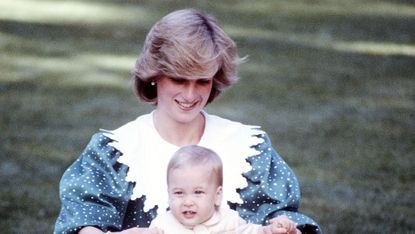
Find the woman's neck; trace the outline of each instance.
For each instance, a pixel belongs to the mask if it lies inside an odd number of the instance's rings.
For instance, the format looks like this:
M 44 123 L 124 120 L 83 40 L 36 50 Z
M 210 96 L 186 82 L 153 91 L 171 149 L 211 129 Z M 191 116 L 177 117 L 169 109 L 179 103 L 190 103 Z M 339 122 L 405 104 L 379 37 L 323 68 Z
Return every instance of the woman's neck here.
M 192 144 L 198 144 L 204 132 L 205 124 L 205 116 L 201 113 L 191 122 L 186 123 L 182 123 L 175 121 L 162 113 L 156 109 L 153 114 L 153 121 L 155 128 L 161 137 L 168 142 L 179 147 Z

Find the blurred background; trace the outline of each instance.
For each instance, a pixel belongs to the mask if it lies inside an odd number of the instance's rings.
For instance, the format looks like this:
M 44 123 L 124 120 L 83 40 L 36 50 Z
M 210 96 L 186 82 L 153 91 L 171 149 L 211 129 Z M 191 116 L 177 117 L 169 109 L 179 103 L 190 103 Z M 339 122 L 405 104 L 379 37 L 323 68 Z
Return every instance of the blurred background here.
M 1 233 L 51 233 L 60 207 L 58 188 L 60 178 L 66 168 L 78 157 L 92 135 L 101 128 L 113 129 L 152 110 L 151 106 L 139 102 L 134 95 L 130 78 L 130 72 L 141 49 L 144 38 L 151 26 L 164 15 L 173 10 L 190 7 L 198 8 L 209 12 L 218 18 L 224 28 L 237 43 L 241 57 L 248 55 L 248 62 L 240 66 L 240 82 L 206 108 L 208 112 L 248 124 L 260 125 L 269 133 L 274 146 L 297 174 L 302 191 L 302 212 L 314 218 L 326 233 L 415 233 L 415 183 L 415 3 L 411 0 L 282 0 L 236 1 L 82 0 L 1 0 L 0 5 L 0 227 Z

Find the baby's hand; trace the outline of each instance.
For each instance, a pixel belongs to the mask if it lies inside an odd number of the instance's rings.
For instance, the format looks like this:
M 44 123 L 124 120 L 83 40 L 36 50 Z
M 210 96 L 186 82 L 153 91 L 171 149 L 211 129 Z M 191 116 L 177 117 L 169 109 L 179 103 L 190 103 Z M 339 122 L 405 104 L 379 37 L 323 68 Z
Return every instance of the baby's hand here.
M 273 234 L 297 234 L 302 233 L 296 228 L 296 224 L 285 215 L 280 215 L 282 216 L 279 216 L 270 220 L 269 221 L 272 233 Z
M 279 227 L 275 224 L 270 224 L 266 226 L 263 226 L 258 233 L 261 234 L 286 234 L 287 232 L 287 230 L 285 228 L 281 227 Z

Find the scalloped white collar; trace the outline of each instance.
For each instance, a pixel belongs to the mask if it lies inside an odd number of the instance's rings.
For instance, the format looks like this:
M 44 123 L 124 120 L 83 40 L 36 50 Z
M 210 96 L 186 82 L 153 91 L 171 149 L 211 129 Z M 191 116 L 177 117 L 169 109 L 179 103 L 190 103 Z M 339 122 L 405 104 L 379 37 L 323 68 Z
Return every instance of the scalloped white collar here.
M 136 182 L 131 199 L 136 199 L 146 194 L 146 198 L 144 210 L 147 211 L 157 204 L 162 212 L 168 205 L 166 174 L 167 165 L 170 158 L 179 147 L 169 143 L 161 138 L 154 126 L 153 121 L 153 111 L 149 114 L 143 115 L 113 131 L 106 131 L 104 134 L 108 137 L 115 140 L 109 144 L 118 150 L 123 154 L 117 161 L 128 166 L 129 170 L 126 177 L 126 181 Z M 244 188 L 247 184 L 245 179 L 241 174 L 250 170 L 251 166 L 245 160 L 247 157 L 260 154 L 252 146 L 262 143 L 263 139 L 256 136 L 265 133 L 256 126 L 245 125 L 203 112 L 206 120 L 204 133 L 198 145 L 204 146 L 213 150 L 220 156 L 223 162 L 224 177 L 223 192 L 224 198 L 223 205 L 226 201 L 237 202 L 241 202 L 239 195 L 236 191 L 237 188 Z

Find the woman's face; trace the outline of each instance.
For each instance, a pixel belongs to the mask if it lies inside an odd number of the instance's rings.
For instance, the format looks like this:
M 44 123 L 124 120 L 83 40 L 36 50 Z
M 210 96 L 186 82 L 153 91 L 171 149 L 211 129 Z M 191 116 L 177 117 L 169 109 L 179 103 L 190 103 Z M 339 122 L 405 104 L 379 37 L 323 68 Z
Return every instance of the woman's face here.
M 207 103 L 209 97 L 212 89 L 212 78 L 190 79 L 180 78 L 162 77 L 157 80 L 157 110 L 161 112 L 166 117 L 176 122 L 184 124 L 194 121 L 198 116 Z

